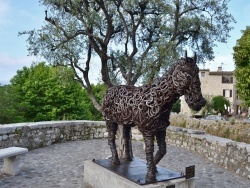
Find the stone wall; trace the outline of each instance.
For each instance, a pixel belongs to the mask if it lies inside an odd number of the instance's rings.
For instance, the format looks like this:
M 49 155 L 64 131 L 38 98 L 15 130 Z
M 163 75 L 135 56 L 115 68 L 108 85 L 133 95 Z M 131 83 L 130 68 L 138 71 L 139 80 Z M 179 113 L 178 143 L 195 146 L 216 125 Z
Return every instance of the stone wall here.
M 105 122 L 99 121 L 51 121 L 47 122 L 23 123 L 0 125 L 0 148 L 4 148 L 8 147 L 13 146 L 25 147 L 29 149 L 33 149 L 48 146 L 52 144 L 57 143 L 69 141 L 89 139 L 98 138 L 102 138 L 106 136 L 105 132 L 106 132 Z
M 49 146 L 51 144 L 69 141 L 99 138 L 103 138 L 107 136 L 105 122 L 99 121 L 52 121 L 50 122 L 24 123 L 14 124 L 0 125 L 0 148 L 4 148 L 12 146 L 18 146 L 32 149 Z M 236 173 L 237 174 L 250 179 L 250 144 L 242 143 L 219 137 L 205 134 L 205 132 L 200 130 L 195 130 L 170 126 L 167 130 L 167 144 L 185 148 L 201 155 L 213 162 L 222 166 L 227 169 Z M 142 140 L 142 136 L 135 127 L 132 131 L 132 137 L 138 140 Z
M 250 144 L 242 143 L 219 137 L 205 134 L 204 131 L 188 129 L 177 127 L 169 126 L 167 133 L 167 143 L 173 145 L 187 149 L 199 154 L 212 162 L 224 167 L 224 168 L 234 172 L 239 175 L 250 179 Z

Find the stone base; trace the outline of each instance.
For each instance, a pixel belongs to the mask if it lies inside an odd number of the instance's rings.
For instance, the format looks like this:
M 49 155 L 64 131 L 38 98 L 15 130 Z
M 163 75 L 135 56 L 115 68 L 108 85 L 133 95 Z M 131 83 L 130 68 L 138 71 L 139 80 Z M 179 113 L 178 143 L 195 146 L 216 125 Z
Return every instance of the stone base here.
M 134 182 L 108 169 L 101 166 L 95 162 L 89 160 L 84 162 L 84 181 L 85 185 L 87 185 L 93 188 L 142 188 L 140 187 L 147 188 L 195 188 L 195 178 L 187 179 L 183 177 L 180 178 L 163 181 L 162 180 L 159 182 L 151 184 L 147 184 L 143 185 Z M 142 174 L 146 174 L 145 170 L 142 172 Z M 169 170 L 172 172 L 174 171 Z

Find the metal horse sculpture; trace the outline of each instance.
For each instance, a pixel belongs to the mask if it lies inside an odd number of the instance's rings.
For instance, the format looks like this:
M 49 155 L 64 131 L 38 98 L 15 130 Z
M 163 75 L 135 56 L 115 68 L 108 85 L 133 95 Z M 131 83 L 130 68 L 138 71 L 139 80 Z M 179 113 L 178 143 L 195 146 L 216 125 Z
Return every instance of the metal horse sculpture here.
M 125 160 L 132 160 L 129 150 L 130 128 L 137 125 L 139 130 L 142 134 L 145 142 L 145 149 L 147 165 L 146 183 L 156 182 L 156 165 L 166 153 L 166 143 L 165 139 L 166 135 L 166 129 L 170 124 L 169 119 L 170 111 L 174 103 L 178 100 L 180 96 L 184 95 L 187 103 L 191 109 L 198 111 L 206 104 L 201 92 L 199 76 L 199 70 L 196 64 L 196 54 L 193 58 L 187 57 L 187 52 L 185 57 L 178 60 L 171 68 L 168 73 L 152 84 L 144 85 L 140 87 L 120 85 L 109 88 L 104 97 L 102 111 L 104 119 L 105 119 L 108 132 L 108 143 L 111 149 L 112 155 L 111 163 L 114 165 L 120 165 L 115 142 L 115 137 L 118 125 L 123 125 L 123 132 L 125 144 Z M 153 157 L 154 149 L 154 140 L 156 138 L 159 150 L 156 153 Z

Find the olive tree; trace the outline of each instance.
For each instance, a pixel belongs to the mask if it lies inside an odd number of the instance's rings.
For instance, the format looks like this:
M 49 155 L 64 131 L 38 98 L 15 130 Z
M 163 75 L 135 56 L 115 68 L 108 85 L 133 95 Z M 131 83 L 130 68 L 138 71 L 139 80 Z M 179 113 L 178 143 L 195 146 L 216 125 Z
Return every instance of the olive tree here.
M 42 28 L 23 32 L 19 34 L 28 34 L 28 49 L 31 55 L 39 55 L 45 58 L 49 62 L 55 65 L 67 66 L 71 67 L 74 71 L 76 78 L 87 91 L 95 107 L 101 111 L 101 106 L 95 98 L 91 89 L 91 80 L 89 80 L 89 72 L 95 63 L 99 63 L 102 80 L 109 88 L 116 84 L 118 79 L 121 83 L 128 85 L 135 85 L 136 83 L 145 82 L 149 83 L 166 71 L 173 60 L 179 57 L 184 49 L 190 49 L 196 52 L 200 61 L 211 60 L 214 58 L 213 48 L 216 42 L 226 42 L 231 28 L 230 23 L 234 21 L 232 15 L 228 13 L 228 9 L 227 5 L 229 0 L 205 0 L 201 1 L 197 0 L 154 0 L 152 1 L 144 0 L 40 0 L 41 5 L 46 7 L 45 16 L 46 21 Z
M 226 42 L 232 28 L 228 25 L 235 20 L 227 11 L 227 5 L 228 1 L 212 0 L 206 0 L 202 1 L 194 0 L 156 0 L 152 1 L 140 0 L 111 0 L 107 1 L 99 0 L 40 0 L 41 5 L 46 6 L 45 18 L 46 22 L 41 29 L 21 32 L 20 34 L 29 34 L 27 41 L 30 54 L 44 56 L 51 64 L 58 65 L 69 66 L 74 70 L 76 78 L 87 90 L 93 101 L 96 108 L 100 109 L 101 107 L 95 99 L 91 91 L 89 76 L 88 76 L 92 63 L 99 63 L 101 70 L 101 76 L 104 83 L 111 87 L 118 78 L 126 85 L 133 85 L 143 80 L 149 82 L 166 70 L 172 61 L 179 56 L 183 49 L 189 48 L 197 52 L 200 60 L 212 60 L 214 57 L 213 48 L 216 42 Z

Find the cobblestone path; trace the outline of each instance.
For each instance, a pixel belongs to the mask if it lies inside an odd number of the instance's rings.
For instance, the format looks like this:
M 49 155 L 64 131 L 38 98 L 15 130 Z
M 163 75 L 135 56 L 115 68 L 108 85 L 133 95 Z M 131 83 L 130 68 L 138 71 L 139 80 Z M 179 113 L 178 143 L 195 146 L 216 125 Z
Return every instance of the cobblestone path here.
M 83 164 L 85 160 L 106 158 L 106 157 L 111 155 L 106 139 L 97 139 L 93 140 L 77 141 L 58 144 L 55 144 L 49 147 L 37 149 L 30 151 L 21 157 L 21 162 L 20 166 L 21 172 L 19 175 L 15 176 L 0 175 L 0 188 L 84 188 L 83 175 L 84 168 Z M 198 155 L 184 149 L 171 146 L 167 147 L 168 152 L 164 158 L 160 161 L 159 165 L 180 172 L 184 172 L 185 166 L 196 165 L 196 188 L 250 188 L 250 181 L 224 169 L 221 167 L 214 164 Z M 145 159 L 145 156 L 143 148 L 143 142 L 137 141 L 133 141 L 133 148 L 134 156 L 140 158 Z M 2 167 L 2 161 L 0 161 L 0 167 Z

